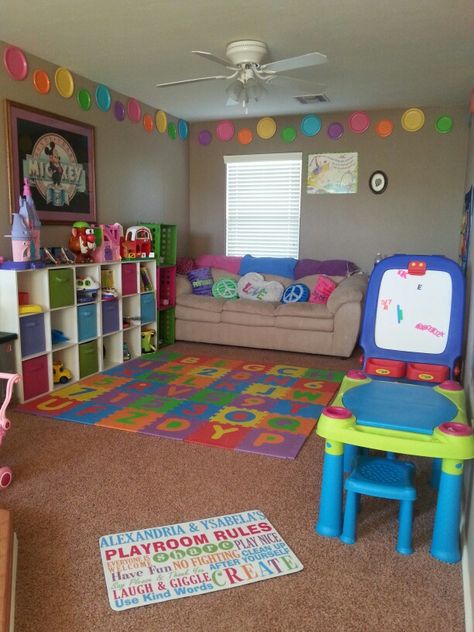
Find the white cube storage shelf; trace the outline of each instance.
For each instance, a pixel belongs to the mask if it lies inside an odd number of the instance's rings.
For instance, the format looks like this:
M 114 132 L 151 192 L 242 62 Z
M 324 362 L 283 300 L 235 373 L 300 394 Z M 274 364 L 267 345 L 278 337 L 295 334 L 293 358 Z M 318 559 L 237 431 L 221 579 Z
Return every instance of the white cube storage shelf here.
M 157 305 L 157 289 L 160 272 L 154 260 L 140 260 L 134 261 L 67 265 L 28 270 L 0 270 L 0 321 L 2 330 L 18 334 L 15 344 L 15 369 L 22 377 L 15 394 L 20 403 L 65 386 L 53 382 L 53 362 L 60 361 L 72 374 L 71 383 L 124 362 L 124 342 L 132 359 L 141 355 L 141 333 L 145 328 L 154 330 L 154 346 L 158 348 L 159 327 Z M 107 279 L 112 282 L 119 296 L 104 301 L 99 290 L 87 300 L 78 300 L 76 279 L 89 276 L 100 284 Z M 41 306 L 42 312 L 20 315 L 20 295 L 22 302 Z M 55 335 L 55 345 L 52 336 L 53 330 L 62 332 L 62 336 Z M 144 276 L 147 284 L 143 284 Z

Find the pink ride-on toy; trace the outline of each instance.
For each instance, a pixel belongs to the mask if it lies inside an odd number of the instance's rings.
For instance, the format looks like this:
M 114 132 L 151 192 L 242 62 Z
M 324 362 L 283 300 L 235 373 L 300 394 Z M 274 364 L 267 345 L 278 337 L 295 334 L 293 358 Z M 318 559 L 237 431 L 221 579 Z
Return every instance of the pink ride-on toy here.
M 14 384 L 19 382 L 21 378 L 18 374 L 6 373 L 0 372 L 0 379 L 5 379 L 7 382 L 4 401 L 0 409 L 0 444 L 2 443 L 7 432 L 11 426 L 11 422 L 6 416 L 6 411 L 11 399 Z M 13 477 L 12 470 L 6 466 L 2 466 L 0 469 L 0 489 L 6 489 L 10 484 Z

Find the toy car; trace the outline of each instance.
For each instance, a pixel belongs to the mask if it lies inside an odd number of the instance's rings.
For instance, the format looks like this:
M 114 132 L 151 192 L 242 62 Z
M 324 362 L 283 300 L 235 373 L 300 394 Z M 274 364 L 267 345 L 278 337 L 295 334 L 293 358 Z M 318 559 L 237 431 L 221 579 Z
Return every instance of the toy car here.
M 64 367 L 63 363 L 60 361 L 54 361 L 52 365 L 53 371 L 53 380 L 54 384 L 65 384 L 71 380 L 73 376 L 70 370 Z

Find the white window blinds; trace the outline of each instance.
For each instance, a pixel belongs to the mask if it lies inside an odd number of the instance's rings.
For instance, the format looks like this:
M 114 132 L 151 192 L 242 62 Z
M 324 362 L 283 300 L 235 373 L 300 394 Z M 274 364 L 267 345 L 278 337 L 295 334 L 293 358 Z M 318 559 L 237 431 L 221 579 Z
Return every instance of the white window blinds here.
M 237 256 L 248 254 L 259 256 L 299 257 L 299 230 L 300 222 L 302 153 L 281 154 L 233 156 L 224 156 L 227 174 L 226 183 L 226 254 Z

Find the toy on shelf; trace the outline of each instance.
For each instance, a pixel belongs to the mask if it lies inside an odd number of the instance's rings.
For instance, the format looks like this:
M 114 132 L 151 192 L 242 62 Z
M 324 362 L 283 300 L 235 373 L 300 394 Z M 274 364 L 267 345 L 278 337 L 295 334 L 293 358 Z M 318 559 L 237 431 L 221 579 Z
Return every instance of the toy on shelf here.
M 153 339 L 156 334 L 156 331 L 152 329 L 141 330 L 141 348 L 143 354 L 151 353 L 156 351 L 156 347 L 154 343 Z
M 70 370 L 64 367 L 63 361 L 56 360 L 58 361 L 53 361 L 52 365 L 53 371 L 53 380 L 54 384 L 65 384 L 69 382 L 72 378 L 72 374 Z
M 67 336 L 65 336 L 63 332 L 57 329 L 52 329 L 51 332 L 52 346 L 67 342 L 70 340 Z
M 104 301 L 117 299 L 119 297 L 119 293 L 118 292 L 115 288 L 111 287 L 102 287 L 101 290 L 101 296 Z
M 25 264 L 31 260 L 31 251 L 33 239 L 31 232 L 20 213 L 14 213 L 12 216 L 12 225 L 11 232 L 13 261 Z M 27 264 L 25 267 L 29 267 Z
M 5 398 L 1 407 L 0 408 L 0 444 L 2 443 L 5 437 L 6 433 L 11 427 L 11 422 L 6 416 L 6 411 L 11 399 L 14 385 L 20 381 L 20 375 L 16 374 L 0 372 L 0 379 L 6 379 L 7 383 L 5 391 Z M 10 484 L 13 477 L 12 471 L 8 466 L 0 467 L 0 489 L 6 489 Z
M 123 237 L 123 227 L 118 223 L 114 224 L 101 224 L 95 228 L 97 246 L 94 252 L 94 260 L 97 262 L 121 261 L 120 244 Z
M 34 314 L 43 312 L 43 309 L 41 305 L 35 304 L 20 304 L 19 307 L 19 314 L 20 316 L 25 315 Z
M 31 260 L 35 261 L 40 259 L 40 235 L 41 223 L 37 213 L 29 184 L 28 178 L 24 178 L 23 196 L 20 199 L 20 207 L 19 214 L 28 228 L 31 234 Z
M 73 264 L 75 261 L 75 255 L 69 249 L 61 247 L 40 247 L 40 253 L 41 261 L 47 265 L 54 265 Z
M 76 285 L 77 303 L 93 302 L 97 299 L 98 291 L 101 285 L 90 276 L 85 277 L 76 277 Z
M 148 227 L 142 226 L 132 226 L 127 229 L 125 236 L 121 238 L 120 251 L 122 259 L 154 258 L 154 253 L 152 250 L 152 236 L 151 231 Z
M 86 222 L 80 221 L 73 224 L 71 236 L 69 240 L 69 248 L 75 255 L 76 263 L 89 263 L 94 261 L 93 256 L 93 252 L 96 247 L 96 238 L 94 229 Z
M 127 342 L 124 342 L 123 345 L 123 361 L 128 361 L 131 359 L 131 355 Z

